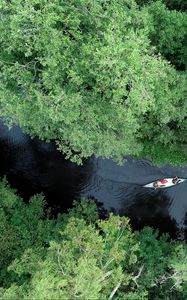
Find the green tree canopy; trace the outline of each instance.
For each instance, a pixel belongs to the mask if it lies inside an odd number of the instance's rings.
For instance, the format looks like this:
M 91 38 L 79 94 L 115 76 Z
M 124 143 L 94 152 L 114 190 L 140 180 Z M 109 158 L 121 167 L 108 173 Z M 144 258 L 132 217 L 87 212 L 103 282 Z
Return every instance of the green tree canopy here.
M 179 12 L 175 10 L 171 10 L 167 9 L 165 5 L 160 1 L 156 1 L 147 6 L 145 10 L 148 10 L 150 19 L 150 32 L 149 36 L 152 44 L 156 47 L 157 51 L 166 57 L 168 61 L 170 61 L 174 65 L 180 70 L 185 70 L 187 65 L 187 14 L 183 12 Z
M 0 81 L 0 115 L 9 125 L 18 124 L 28 133 L 32 136 L 38 135 L 41 139 L 52 140 L 56 141 L 60 150 L 69 158 L 78 162 L 84 157 L 92 155 L 119 158 L 126 154 L 137 154 L 141 149 L 144 141 L 149 140 L 156 134 L 156 139 L 162 142 L 164 138 L 160 130 L 163 124 L 171 131 L 170 124 L 177 119 L 174 109 L 180 105 L 183 110 L 183 115 L 187 114 L 184 102 L 185 77 L 181 78 L 169 63 L 156 54 L 150 46 L 149 38 L 150 24 L 149 11 L 140 10 L 135 1 L 131 0 L 100 1 L 82 0 L 55 1 L 45 0 L 18 0 L 10 1 L 2 0 L 0 6 L 0 66 L 1 70 Z M 185 131 L 186 123 L 184 117 L 180 117 L 179 124 Z M 169 133 L 166 144 L 173 140 Z
M 167 6 L 168 8 L 186 12 L 187 10 L 187 2 L 184 0 L 163 0 L 163 1 Z
M 78 298 L 83 300 L 92 299 L 145 300 L 152 299 L 177 300 L 175 299 L 185 300 L 187 296 L 187 246 L 184 242 L 171 241 L 166 234 L 158 238 L 158 233 L 148 227 L 138 232 L 132 232 L 128 218 L 111 215 L 105 220 L 100 220 L 95 202 L 86 200 L 77 201 L 75 206 L 66 214 L 60 215 L 53 219 L 45 209 L 45 201 L 41 195 L 33 196 L 27 204 L 8 186 L 4 179 L 0 184 L 0 282 L 0 299 L 5 300 L 65 299 L 70 300 Z
M 167 7 L 172 10 L 184 11 L 185 13 L 187 10 L 187 4 L 186 0 L 162 0 L 162 3 L 166 4 Z M 140 6 L 145 5 L 159 1 L 157 0 L 136 0 L 136 3 L 140 5 Z

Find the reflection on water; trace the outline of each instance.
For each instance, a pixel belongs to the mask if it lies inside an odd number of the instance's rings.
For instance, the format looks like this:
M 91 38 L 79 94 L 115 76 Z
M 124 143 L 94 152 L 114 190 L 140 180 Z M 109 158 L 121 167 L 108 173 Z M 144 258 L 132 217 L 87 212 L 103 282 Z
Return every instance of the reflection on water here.
M 187 178 L 187 167 L 176 168 L 169 165 L 161 167 L 156 167 L 149 161 L 144 159 L 136 161 L 128 157 L 124 166 L 119 166 L 111 160 L 93 157 L 85 161 L 83 166 L 79 166 L 64 159 L 62 155 L 57 151 L 53 143 L 46 143 L 36 138 L 31 140 L 27 135 L 23 134 L 17 126 L 9 130 L 0 122 L 0 176 L 6 175 L 11 185 L 16 188 L 21 195 L 26 200 L 32 195 L 39 192 L 43 192 L 46 197 L 48 204 L 56 210 L 61 211 L 65 211 L 71 206 L 74 199 L 83 196 L 95 199 L 103 204 L 104 208 L 117 214 L 129 216 L 132 224 L 134 228 L 141 228 L 146 225 L 159 228 L 160 232 L 169 232 L 173 237 L 183 239 L 187 238 L 186 222 L 187 218 L 187 181 L 176 186 L 161 190 L 148 189 L 141 187 L 145 184 L 160 178 L 177 176 Z

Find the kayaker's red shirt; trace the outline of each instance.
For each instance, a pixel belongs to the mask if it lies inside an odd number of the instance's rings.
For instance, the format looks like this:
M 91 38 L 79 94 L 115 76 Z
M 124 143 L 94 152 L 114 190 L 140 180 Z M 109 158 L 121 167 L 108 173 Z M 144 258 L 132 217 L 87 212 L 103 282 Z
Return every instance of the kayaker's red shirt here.
M 164 179 L 160 181 L 161 184 L 165 184 L 169 182 L 168 181 L 167 179 Z

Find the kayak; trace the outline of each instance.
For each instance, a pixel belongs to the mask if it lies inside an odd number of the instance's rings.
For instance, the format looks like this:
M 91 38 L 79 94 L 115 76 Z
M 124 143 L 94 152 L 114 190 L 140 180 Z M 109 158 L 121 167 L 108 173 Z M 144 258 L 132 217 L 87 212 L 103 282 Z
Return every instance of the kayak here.
M 156 189 L 165 188 L 177 185 L 187 180 L 184 178 L 179 178 L 178 182 L 175 184 L 172 182 L 173 178 L 165 178 L 167 179 L 167 183 L 165 183 L 156 188 Z M 152 182 L 143 186 L 143 187 L 150 188 L 155 188 L 154 186 L 154 182 L 156 181 Z

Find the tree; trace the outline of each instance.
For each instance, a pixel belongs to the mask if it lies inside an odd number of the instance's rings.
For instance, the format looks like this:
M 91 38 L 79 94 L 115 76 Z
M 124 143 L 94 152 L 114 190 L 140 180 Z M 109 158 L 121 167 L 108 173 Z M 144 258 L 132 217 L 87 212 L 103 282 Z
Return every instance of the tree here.
M 133 234 L 129 226 L 126 218 L 119 217 L 111 215 L 108 221 L 97 221 L 96 228 L 93 223 L 88 225 L 83 219 L 70 218 L 61 234 L 61 238 L 58 242 L 52 241 L 47 251 L 42 248 L 37 248 L 33 247 L 25 251 L 20 259 L 15 259 L 13 263 L 8 267 L 8 271 L 16 274 L 14 282 L 9 288 L 1 289 L 1 299 L 14 299 L 16 295 L 20 299 L 73 299 L 78 297 L 82 299 L 111 299 L 115 296 L 116 299 L 177 299 L 185 299 L 187 293 L 186 252 L 186 248 L 185 244 L 173 242 L 168 243 L 166 235 L 158 240 L 152 229 L 146 228 L 139 233 Z M 18 282 L 24 282 L 18 285 Z
M 182 11 L 186 12 L 187 10 L 187 2 L 182 0 L 163 0 L 163 1 L 167 6 L 170 9 L 181 11 Z
M 186 12 L 187 10 L 187 2 L 183 0 L 162 0 L 162 3 L 166 5 L 169 9 L 174 10 L 182 11 Z M 157 2 L 157 0 L 136 0 L 136 3 L 141 6 L 142 6 L 152 3 Z
M 33 196 L 28 204 L 25 204 L 21 198 L 15 195 L 15 191 L 11 189 L 5 180 L 0 181 L 0 237 L 1 241 L 0 246 L 0 284 L 4 283 L 6 287 L 12 280 L 12 274 L 7 274 L 7 267 L 15 258 L 19 258 L 23 253 L 25 249 L 32 247 L 42 247 L 46 245 L 53 235 L 55 231 L 55 225 L 53 220 L 46 219 L 44 218 L 45 214 L 44 209 L 45 203 L 44 199 L 42 195 Z
M 185 70 L 187 63 L 187 35 L 186 31 L 187 25 L 187 14 L 183 12 L 179 12 L 175 10 L 170 10 L 160 1 L 156 1 L 146 6 L 146 10 L 148 10 L 150 19 L 150 34 L 149 34 L 152 44 L 156 46 L 157 51 L 161 53 L 164 56 L 174 65 L 180 70 Z
M 146 300 L 169 299 L 167 300 L 186 299 L 187 293 L 187 246 L 184 242 L 171 241 L 167 234 L 159 237 L 158 232 L 148 227 L 140 231 L 133 232 L 127 218 L 111 215 L 104 220 L 100 220 L 95 203 L 85 199 L 76 202 L 73 208 L 67 213 L 52 219 L 45 210 L 44 199 L 37 195 L 26 205 L 3 180 L 0 184 L 0 211 L 1 215 L 0 222 L 0 235 L 1 239 L 0 250 L 0 262 L 1 266 L 0 283 L 0 300 L 27 299 L 31 300 L 40 299 L 72 299 L 79 298 L 83 300 L 92 299 Z
M 148 38 L 149 28 L 148 12 L 139 9 L 134 0 L 102 1 L 80 0 L 63 1 L 57 0 L 52 2 L 48 0 L 23 1 L 19 0 L 10 1 L 4 0 L 1 4 L 0 66 L 1 70 L 0 83 L 0 115 L 9 126 L 16 124 L 20 125 L 24 131 L 33 136 L 38 135 L 41 139 L 55 140 L 59 148 L 66 157 L 78 162 L 84 157 L 88 157 L 92 155 L 110 157 L 120 160 L 125 154 L 136 154 L 140 152 L 144 142 L 152 136 L 152 129 L 146 121 L 148 116 L 155 115 L 160 104 L 164 100 L 169 115 L 173 108 L 166 104 L 171 102 L 174 97 L 170 89 L 171 85 L 177 87 L 175 81 L 178 76 L 171 66 L 154 52 L 150 46 Z M 162 125 L 158 123 L 158 137 L 160 141 L 159 130 Z M 160 84 L 163 88 L 160 96 Z M 162 114 L 166 112 L 160 109 Z

